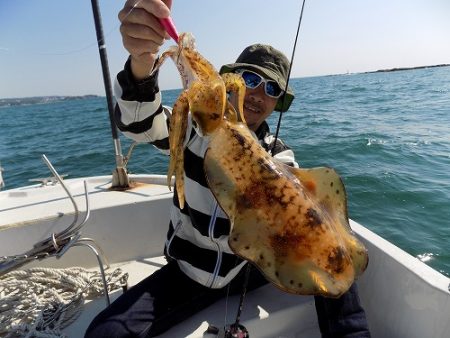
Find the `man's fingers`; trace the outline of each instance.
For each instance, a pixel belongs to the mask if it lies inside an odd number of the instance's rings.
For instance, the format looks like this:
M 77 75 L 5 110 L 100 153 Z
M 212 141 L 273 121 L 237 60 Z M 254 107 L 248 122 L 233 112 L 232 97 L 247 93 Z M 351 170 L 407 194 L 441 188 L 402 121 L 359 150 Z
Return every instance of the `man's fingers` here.
M 165 3 L 167 2 L 170 6 L 172 1 L 150 0 L 128 0 L 123 8 L 133 9 L 140 8 L 145 10 L 150 13 L 159 18 L 167 18 L 170 14 L 170 7 Z
M 134 35 L 133 30 L 140 30 L 147 33 L 152 32 L 162 38 L 166 37 L 165 36 L 165 31 L 163 27 L 160 23 L 158 19 L 144 11 L 139 9 L 140 10 L 136 10 L 125 19 L 122 21 L 121 30 L 122 34 L 124 33 Z
M 165 35 L 162 36 L 157 32 L 147 26 L 135 24 L 129 24 L 120 26 L 120 31 L 125 39 L 129 37 L 132 38 L 146 40 L 150 40 L 156 43 L 161 45 L 164 43 Z
M 121 23 L 120 30 L 122 37 L 123 45 L 132 56 L 140 57 L 138 55 L 151 53 L 156 54 L 164 43 L 165 40 L 170 38 L 158 19 L 169 16 L 170 12 L 171 0 L 128 0 L 125 4 L 124 8 L 119 12 L 118 17 Z
M 127 37 L 129 38 L 123 40 L 123 44 L 125 48 L 129 51 L 131 55 L 135 55 L 138 56 L 145 53 L 149 53 L 154 54 L 158 53 L 161 46 L 161 45 L 151 40 L 135 39 L 137 38 Z
M 172 0 L 162 0 L 170 11 L 171 8 L 172 6 Z

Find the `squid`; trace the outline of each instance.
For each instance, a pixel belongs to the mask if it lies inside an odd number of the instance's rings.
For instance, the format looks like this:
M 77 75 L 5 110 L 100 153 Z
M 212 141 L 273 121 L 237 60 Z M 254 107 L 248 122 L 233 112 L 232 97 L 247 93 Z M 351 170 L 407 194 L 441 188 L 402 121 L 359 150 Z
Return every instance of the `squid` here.
M 209 187 L 219 204 L 230 220 L 231 228 L 228 243 L 234 253 L 256 266 L 270 282 L 286 292 L 302 295 L 322 295 L 328 297 L 338 297 L 348 290 L 352 284 L 365 270 L 368 264 L 368 253 L 362 242 L 355 235 L 349 225 L 346 191 L 342 180 L 334 169 L 326 167 L 312 168 L 293 168 L 274 159 L 261 147 L 246 125 L 243 110 L 245 84 L 239 74 L 225 74 L 221 76 L 209 62 L 196 50 L 194 38 L 190 33 L 182 33 L 176 45 L 164 52 L 156 65 L 157 70 L 168 57 L 173 58 L 181 77 L 184 89 L 174 104 L 169 128 L 170 160 L 168 174 L 168 185 L 174 174 L 180 207 L 184 206 L 184 143 L 190 113 L 194 123 L 203 136 L 210 140 L 204 159 L 204 171 Z M 227 93 L 231 93 L 236 99 L 234 105 L 229 102 Z

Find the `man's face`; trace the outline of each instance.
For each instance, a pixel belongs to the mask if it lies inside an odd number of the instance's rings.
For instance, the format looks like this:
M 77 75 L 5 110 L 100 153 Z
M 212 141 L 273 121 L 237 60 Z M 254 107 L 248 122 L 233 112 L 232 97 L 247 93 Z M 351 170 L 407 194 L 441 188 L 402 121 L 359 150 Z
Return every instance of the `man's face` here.
M 247 88 L 246 87 L 246 91 L 244 101 L 244 116 L 249 129 L 255 132 L 259 127 L 265 120 L 273 112 L 276 105 L 278 99 L 267 96 L 264 89 L 264 84 L 262 84 L 257 87 L 253 89 Z
M 282 90 L 276 82 L 272 80 L 266 79 L 264 75 L 253 70 L 243 68 L 235 70 L 236 73 L 241 75 L 246 85 L 246 90 L 244 100 L 244 116 L 248 126 L 251 130 L 256 132 L 260 126 L 273 111 L 275 109 L 278 99 L 282 94 Z

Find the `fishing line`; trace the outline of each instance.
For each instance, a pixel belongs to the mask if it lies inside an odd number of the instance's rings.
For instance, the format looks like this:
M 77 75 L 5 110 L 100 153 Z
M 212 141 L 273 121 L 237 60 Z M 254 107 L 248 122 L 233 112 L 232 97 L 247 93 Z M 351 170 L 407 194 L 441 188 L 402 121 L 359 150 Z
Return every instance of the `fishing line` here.
M 52 52 L 30 51 L 26 49 L 18 49 L 20 50 L 2 47 L 0 48 L 0 52 L 10 53 L 12 54 L 25 53 L 28 55 L 51 56 L 64 56 L 73 54 L 77 54 L 94 47 L 97 47 L 98 43 L 96 39 L 94 43 L 93 41 L 92 43 L 78 49 L 75 49 L 62 52 Z M 117 25 L 106 34 L 105 37 L 107 37 L 118 28 L 119 25 Z
M 306 0 L 303 0 L 296 34 L 293 48 L 288 73 L 286 84 L 284 89 L 282 102 L 282 106 L 283 108 L 286 102 L 286 95 L 289 83 L 291 71 L 292 70 L 293 62 L 294 57 L 296 49 L 299 33 L 300 28 L 303 16 L 303 13 Z M 281 110 L 280 112 L 278 121 L 275 135 L 275 139 L 270 150 L 270 154 L 272 154 L 277 142 L 278 137 L 281 124 L 281 121 L 283 113 Z
M 62 56 L 81 53 L 86 50 L 93 48 L 93 47 L 98 48 L 98 42 L 97 40 L 83 47 L 76 49 L 60 52 L 45 52 L 35 51 L 31 52 L 26 49 L 21 49 L 17 50 L 6 47 L 0 47 L 0 52 L 9 53 L 13 54 L 16 53 L 25 53 L 28 55 L 52 56 Z M 121 22 L 118 23 L 104 35 L 105 39 L 115 32 L 117 32 L 121 24 Z M 143 0 L 138 0 L 130 9 L 124 17 L 124 19 L 128 17 L 132 12 Z

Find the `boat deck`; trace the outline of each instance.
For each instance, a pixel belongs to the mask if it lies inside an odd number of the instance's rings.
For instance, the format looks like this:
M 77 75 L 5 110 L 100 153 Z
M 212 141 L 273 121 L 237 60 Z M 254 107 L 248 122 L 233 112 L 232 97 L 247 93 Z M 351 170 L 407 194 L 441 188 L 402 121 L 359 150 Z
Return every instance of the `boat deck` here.
M 263 338 L 273 338 L 277 337 L 290 338 L 300 337 L 305 338 L 320 338 L 313 297 L 293 297 L 277 289 L 270 284 L 259 289 L 249 292 L 246 296 L 240 322 L 248 329 L 251 336 Z M 162 338 L 185 337 L 210 337 L 205 332 L 209 324 L 220 328 L 235 321 L 240 296 L 230 296 L 228 300 L 224 299 L 198 313 L 158 337 Z M 129 273 L 128 285 L 132 286 L 158 269 L 166 263 L 164 257 L 152 258 L 113 264 L 108 271 L 119 267 L 125 272 Z M 102 297 L 86 303 L 79 319 L 63 331 L 70 337 L 82 337 L 89 324 L 95 316 L 99 312 L 106 306 L 106 298 Z M 122 290 L 117 290 L 110 294 L 111 302 L 122 294 Z M 285 333 L 282 328 L 286 329 Z

